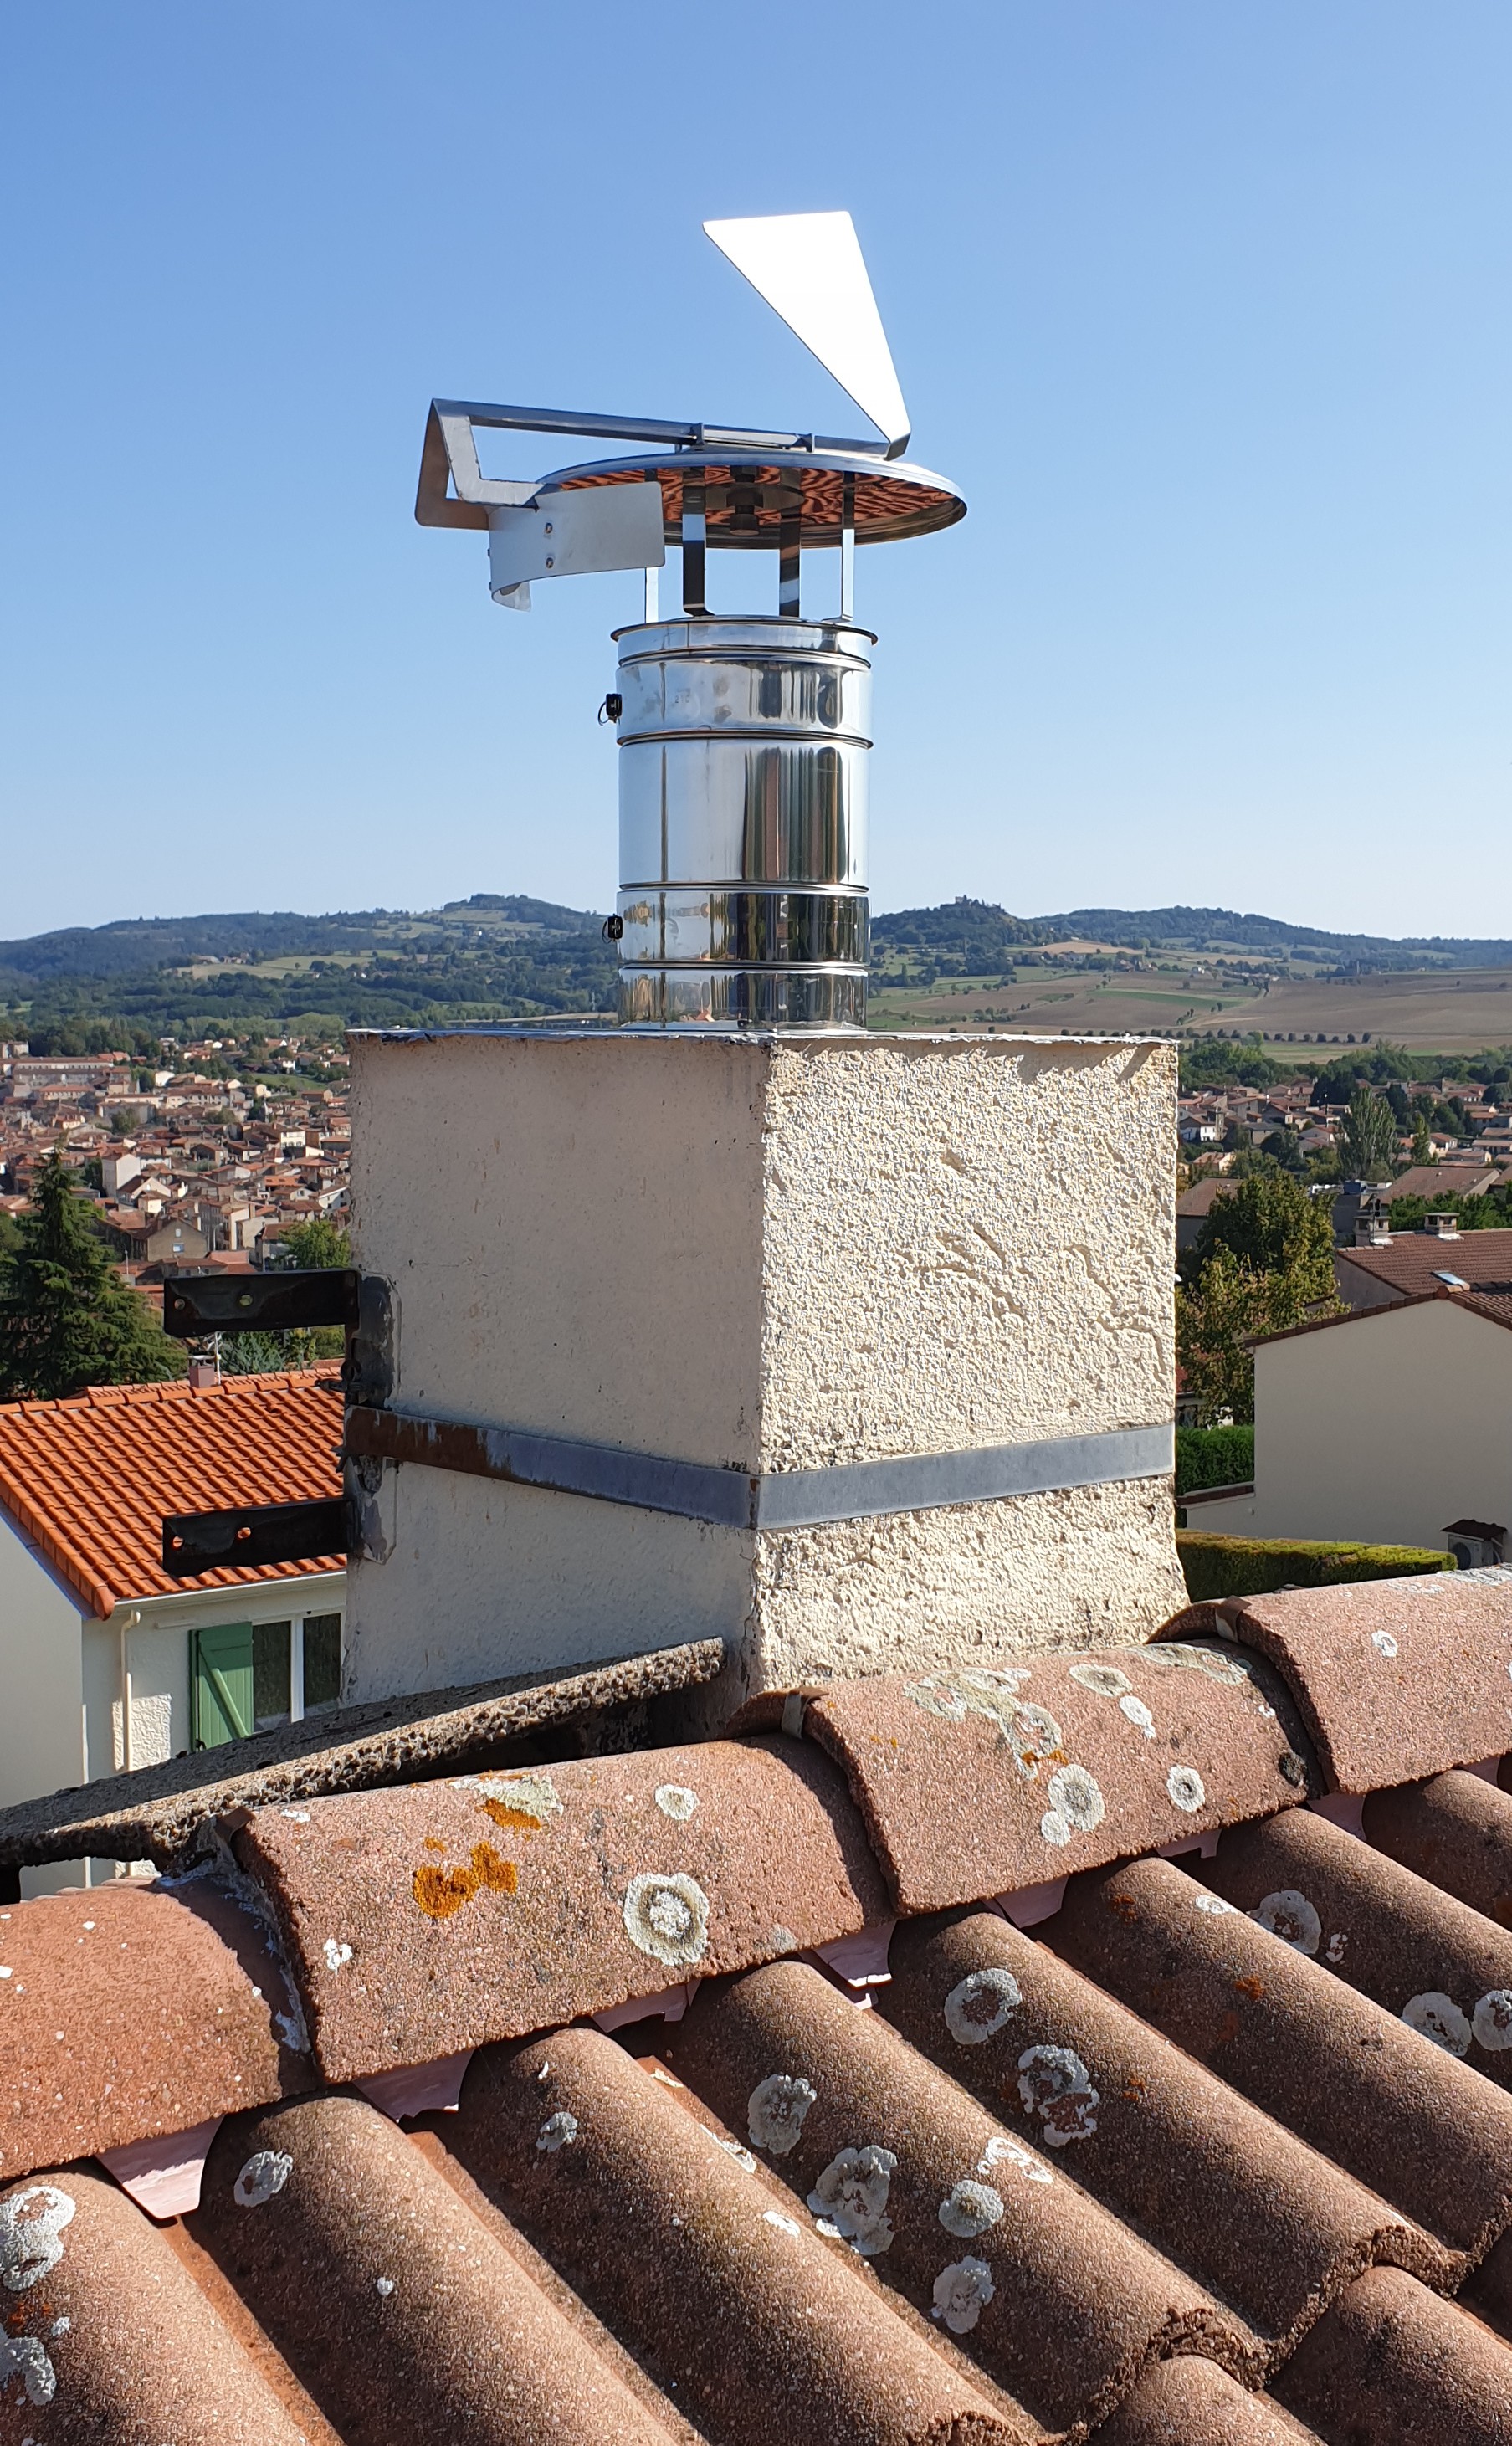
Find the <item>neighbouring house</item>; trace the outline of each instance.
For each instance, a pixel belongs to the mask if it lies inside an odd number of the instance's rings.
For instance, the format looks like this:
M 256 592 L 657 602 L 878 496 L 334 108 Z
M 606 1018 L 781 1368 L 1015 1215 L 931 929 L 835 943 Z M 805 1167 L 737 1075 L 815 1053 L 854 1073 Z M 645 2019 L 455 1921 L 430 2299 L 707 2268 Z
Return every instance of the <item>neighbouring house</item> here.
M 1256 1345 L 1256 1452 L 1254 1493 L 1205 1501 L 1188 1524 L 1211 1533 L 1271 1538 L 1335 1538 L 1452 1550 L 1467 1523 L 1495 1524 L 1512 1519 L 1512 1288 L 1474 1292 L 1441 1283 L 1294 1328 Z M 1351 1261 L 1396 1253 L 1394 1250 L 1340 1252 Z M 1466 1234 L 1466 1243 L 1512 1234 Z
M 1335 1251 L 1335 1274 L 1340 1296 L 1352 1310 L 1391 1305 L 1442 1289 L 1497 1293 L 1512 1291 L 1512 1229 L 1460 1232 L 1452 1213 L 1430 1214 L 1424 1230 L 1391 1235 L 1371 1245 L 1340 1249 Z
M 183 1383 L 97 1389 L 72 1400 L 0 1406 L 0 1807 L 238 1737 L 339 1701 L 345 1558 L 218 1571 L 178 1582 L 161 1570 L 161 1519 L 175 1513 L 339 1496 L 340 1391 L 329 1370 L 233 1378 L 199 1389 Z M 77 1880 L 77 1870 L 27 1872 L 28 1892 Z
M 1224 1174 L 1204 1177 L 1193 1183 L 1178 1196 L 1176 1210 L 1176 1248 L 1179 1255 L 1188 1250 L 1196 1241 L 1214 1203 L 1219 1198 L 1233 1195 L 1238 1183 Z

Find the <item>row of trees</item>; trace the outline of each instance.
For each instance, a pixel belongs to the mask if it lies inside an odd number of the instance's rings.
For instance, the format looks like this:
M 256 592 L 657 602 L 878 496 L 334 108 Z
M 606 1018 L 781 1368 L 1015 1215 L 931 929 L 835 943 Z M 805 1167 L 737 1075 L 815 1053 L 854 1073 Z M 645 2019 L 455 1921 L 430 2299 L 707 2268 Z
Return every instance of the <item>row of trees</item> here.
M 67 1398 L 92 1386 L 160 1382 L 182 1375 L 187 1364 L 187 1345 L 165 1334 L 149 1303 L 123 1282 L 97 1228 L 95 1209 L 80 1192 L 60 1149 L 54 1151 L 37 1176 L 28 1208 L 0 1246 L 0 1401 Z M 303 1365 L 341 1351 L 339 1330 L 231 1336 L 220 1344 L 222 1371 L 233 1374 Z M 344 1265 L 351 1261 L 347 1236 L 328 1217 L 287 1229 L 282 1238 L 293 1265 Z

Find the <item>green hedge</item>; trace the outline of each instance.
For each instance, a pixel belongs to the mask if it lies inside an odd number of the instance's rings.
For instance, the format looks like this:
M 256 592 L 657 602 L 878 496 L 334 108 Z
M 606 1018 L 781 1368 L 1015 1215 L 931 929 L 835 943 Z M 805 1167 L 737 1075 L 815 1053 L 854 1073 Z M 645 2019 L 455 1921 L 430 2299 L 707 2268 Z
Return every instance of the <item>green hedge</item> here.
M 1179 1428 L 1176 1433 L 1176 1499 L 1197 1490 L 1252 1482 L 1255 1469 L 1255 1430 L 1253 1424 L 1208 1428 Z
M 1177 1548 L 1192 1601 L 1265 1593 L 1286 1587 L 1314 1587 L 1411 1575 L 1455 1569 L 1453 1557 L 1438 1550 L 1326 1541 L 1266 1540 L 1178 1530 Z

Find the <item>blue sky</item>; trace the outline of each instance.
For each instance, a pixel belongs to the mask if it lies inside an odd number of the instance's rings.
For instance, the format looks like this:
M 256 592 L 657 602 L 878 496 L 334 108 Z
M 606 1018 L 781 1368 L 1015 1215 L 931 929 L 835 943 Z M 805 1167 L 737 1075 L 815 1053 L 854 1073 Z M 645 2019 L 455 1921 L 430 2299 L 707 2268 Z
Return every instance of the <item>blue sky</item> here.
M 700 234 L 704 216 L 849 207 L 857 220 L 915 422 L 914 454 L 961 483 L 971 516 L 944 536 L 860 555 L 858 611 L 879 632 L 872 878 L 877 908 L 978 893 L 1021 913 L 1188 900 L 1375 931 L 1509 931 L 1509 193 L 1512 11 L 1498 0 L 1000 0 L 746 15 L 383 0 L 60 0 L 8 15 L 0 137 L 5 533 L 0 570 L 0 935 L 125 915 L 246 908 L 421 907 L 485 889 L 607 907 L 615 881 L 614 748 L 594 720 L 637 587 L 624 576 L 541 587 L 528 619 L 490 606 L 482 538 L 418 530 L 410 514 L 425 410 L 432 393 L 850 430 L 856 413 Z M 575 455 L 526 443 L 521 474 Z

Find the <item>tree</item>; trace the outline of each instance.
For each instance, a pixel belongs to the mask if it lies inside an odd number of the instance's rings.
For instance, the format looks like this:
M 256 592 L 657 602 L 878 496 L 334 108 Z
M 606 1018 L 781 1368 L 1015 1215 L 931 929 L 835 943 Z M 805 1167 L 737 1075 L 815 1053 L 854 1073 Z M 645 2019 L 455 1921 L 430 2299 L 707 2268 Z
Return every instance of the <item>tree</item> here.
M 186 1359 L 181 1346 L 164 1334 L 144 1301 L 121 1280 L 95 1231 L 91 1206 L 77 1191 L 60 1149 L 54 1149 L 36 1178 L 29 1209 L 20 1221 L 19 1245 L 0 1255 L 0 1400 L 66 1398 L 93 1385 L 163 1381 L 183 1373 Z
M 1239 1180 L 1232 1195 L 1215 1200 L 1194 1243 L 1180 1263 L 1186 1289 L 1193 1291 L 1219 1251 L 1226 1251 L 1239 1268 L 1257 1276 L 1276 1275 L 1288 1278 L 1299 1314 L 1309 1307 L 1334 1297 L 1333 1249 L 1330 1201 L 1311 1198 L 1297 1179 L 1275 1167 Z
M 1199 1424 L 1253 1422 L 1255 1411 L 1253 1342 L 1300 1324 L 1316 1312 L 1319 1303 L 1306 1296 L 1299 1273 L 1264 1272 L 1240 1259 L 1227 1246 L 1217 1247 L 1192 1289 L 1177 1288 L 1177 1356 L 1184 1372 L 1186 1388 L 1199 1402 Z M 1329 1298 L 1328 1308 L 1338 1308 L 1336 1299 Z
M 349 1234 L 328 1215 L 322 1214 L 283 1229 L 278 1235 L 294 1269 L 347 1268 L 352 1263 Z
M 1337 1137 L 1341 1157 L 1353 1177 L 1369 1179 L 1387 1176 L 1397 1152 L 1398 1121 L 1389 1102 L 1368 1083 L 1356 1082 Z

